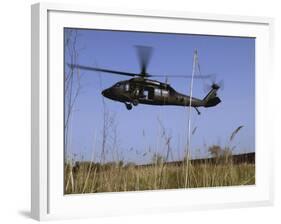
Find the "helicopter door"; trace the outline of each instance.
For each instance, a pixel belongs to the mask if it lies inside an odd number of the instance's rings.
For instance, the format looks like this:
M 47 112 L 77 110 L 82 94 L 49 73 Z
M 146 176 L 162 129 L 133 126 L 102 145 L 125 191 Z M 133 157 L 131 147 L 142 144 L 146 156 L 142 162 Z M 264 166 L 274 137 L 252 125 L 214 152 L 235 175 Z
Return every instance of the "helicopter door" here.
M 154 88 L 150 87 L 145 87 L 143 90 L 141 97 L 143 99 L 149 100 L 153 100 L 154 98 Z

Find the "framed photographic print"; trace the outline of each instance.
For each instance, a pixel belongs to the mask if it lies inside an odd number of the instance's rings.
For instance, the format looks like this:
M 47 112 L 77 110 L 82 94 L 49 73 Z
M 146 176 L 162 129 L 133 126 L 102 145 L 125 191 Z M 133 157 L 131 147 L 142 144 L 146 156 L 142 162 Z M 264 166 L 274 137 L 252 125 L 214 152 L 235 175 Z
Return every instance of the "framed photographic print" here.
M 93 217 L 196 209 L 269 205 L 273 202 L 272 178 L 272 144 L 270 132 L 270 116 L 267 103 L 272 77 L 271 67 L 272 31 L 273 19 L 267 18 L 159 11 L 98 9 L 89 7 L 41 3 L 32 5 L 32 217 L 41 220 L 60 218 Z

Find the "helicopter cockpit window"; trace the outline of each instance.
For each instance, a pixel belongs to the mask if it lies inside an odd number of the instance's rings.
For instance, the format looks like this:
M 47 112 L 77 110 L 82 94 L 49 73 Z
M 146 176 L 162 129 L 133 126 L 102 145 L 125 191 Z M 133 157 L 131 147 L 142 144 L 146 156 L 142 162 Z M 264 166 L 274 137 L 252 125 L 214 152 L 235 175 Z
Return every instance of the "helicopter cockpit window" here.
M 121 83 L 117 83 L 113 86 L 116 87 L 120 87 L 121 85 Z

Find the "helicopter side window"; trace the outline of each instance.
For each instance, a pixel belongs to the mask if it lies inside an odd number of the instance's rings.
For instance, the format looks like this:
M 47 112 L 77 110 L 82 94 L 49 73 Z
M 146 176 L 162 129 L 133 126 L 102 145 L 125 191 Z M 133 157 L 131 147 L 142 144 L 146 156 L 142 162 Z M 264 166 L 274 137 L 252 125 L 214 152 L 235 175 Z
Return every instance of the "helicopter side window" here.
M 155 95 L 157 96 L 161 96 L 161 90 L 157 88 L 155 88 Z
M 169 94 L 168 90 L 166 90 L 162 89 L 162 96 L 164 96 L 164 97 L 169 95 Z

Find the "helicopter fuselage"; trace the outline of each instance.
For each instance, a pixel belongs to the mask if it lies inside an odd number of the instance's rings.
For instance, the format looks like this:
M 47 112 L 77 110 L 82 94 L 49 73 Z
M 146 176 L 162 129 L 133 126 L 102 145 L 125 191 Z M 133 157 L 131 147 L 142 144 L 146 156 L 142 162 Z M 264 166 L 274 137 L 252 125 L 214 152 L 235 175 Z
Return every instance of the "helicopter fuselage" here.
M 196 108 L 198 107 L 207 106 L 206 101 L 185 95 L 176 91 L 168 84 L 153 80 L 141 78 L 131 78 L 133 79 L 118 82 L 111 87 L 102 91 L 103 96 L 112 100 L 121 102 L 125 103 L 128 109 L 132 109 L 132 105 L 137 106 L 138 104 L 159 105 L 189 106 L 191 100 L 191 106 Z M 221 101 L 217 101 L 215 105 Z
M 131 110 L 133 106 L 137 106 L 138 104 L 157 105 L 189 106 L 189 105 L 195 108 L 198 114 L 200 113 L 197 107 L 211 107 L 215 106 L 221 102 L 220 98 L 217 95 L 217 91 L 221 86 L 214 81 L 209 92 L 203 99 L 199 99 L 185 95 L 176 91 L 169 84 L 154 80 L 148 78 L 151 77 L 158 77 L 189 78 L 196 78 L 200 79 L 211 78 L 208 76 L 200 76 L 176 75 L 170 76 L 151 74 L 146 71 L 152 54 L 152 48 L 147 46 L 136 46 L 135 45 L 140 67 L 140 72 L 136 73 L 133 73 L 125 71 L 121 71 L 104 68 L 94 67 L 86 65 L 74 64 L 67 64 L 72 69 L 80 69 L 88 71 L 100 72 L 105 73 L 133 77 L 132 79 L 117 82 L 113 86 L 102 91 L 102 95 L 107 98 L 112 100 L 121 102 L 125 104 L 127 109 Z M 194 62 L 198 63 L 197 49 L 194 53 Z

